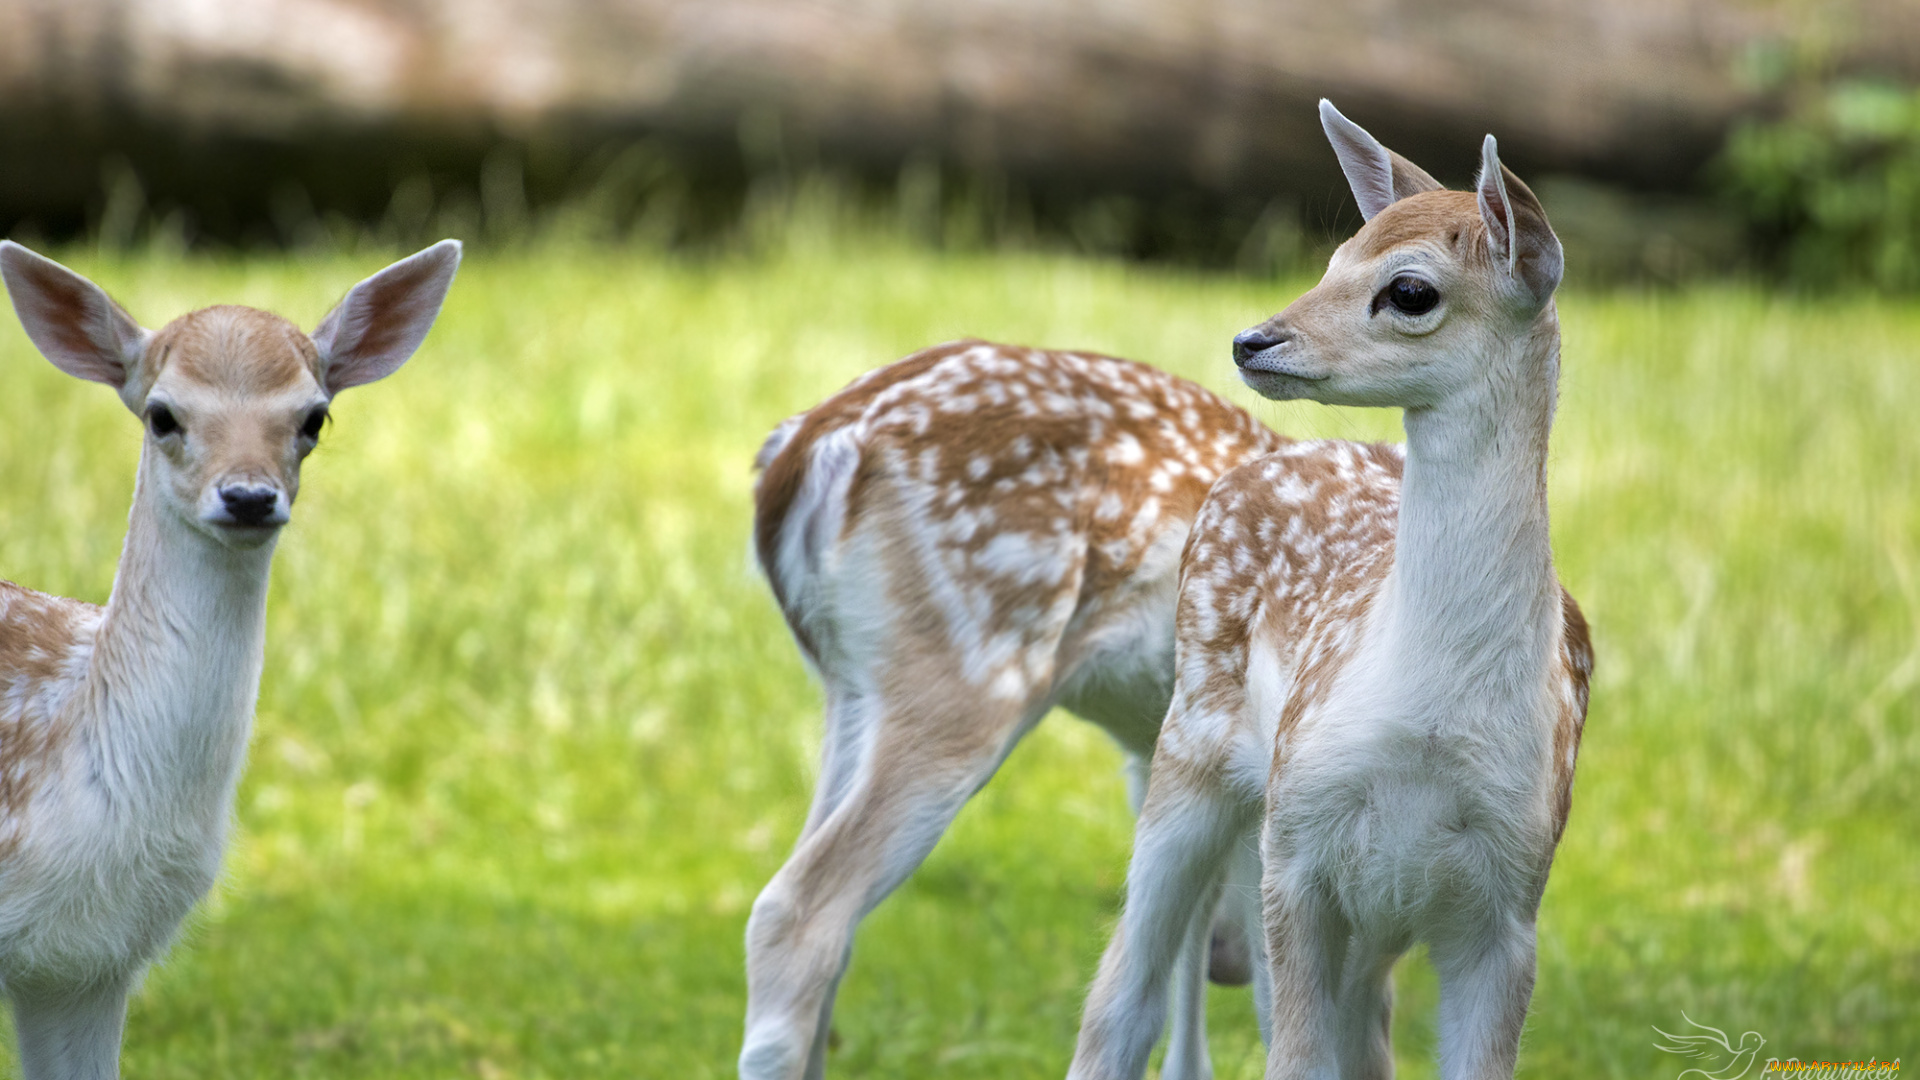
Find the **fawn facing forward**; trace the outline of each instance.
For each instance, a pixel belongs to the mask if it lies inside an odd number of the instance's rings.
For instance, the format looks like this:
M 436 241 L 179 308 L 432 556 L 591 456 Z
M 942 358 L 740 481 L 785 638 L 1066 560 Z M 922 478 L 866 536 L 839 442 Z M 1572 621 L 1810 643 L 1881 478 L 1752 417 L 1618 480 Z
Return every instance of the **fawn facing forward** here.
M 777 429 L 761 453 L 756 518 L 758 557 L 803 654 L 823 683 L 826 703 L 823 761 L 811 809 L 793 853 L 755 902 L 748 928 L 748 1010 L 740 1076 L 754 1080 L 822 1076 L 833 1001 L 859 921 L 920 864 L 961 808 L 1048 710 L 1058 704 L 1104 727 L 1138 765 L 1149 755 L 1172 688 L 1174 588 L 1181 548 L 1208 487 L 1228 468 L 1286 442 L 1238 408 L 1194 384 L 1127 360 L 968 341 L 928 349 L 871 373 Z M 1196 978 L 1184 1000 L 1202 1002 L 1205 984 Z M 1199 1043 L 1200 1028 L 1180 1026 L 1175 1037 Z
M 437 314 L 459 262 L 460 244 L 449 239 L 358 283 L 310 336 L 275 314 L 240 306 L 215 306 L 182 316 L 156 333 L 143 328 L 92 282 L 11 242 L 0 242 L 0 274 L 27 334 L 48 360 L 68 374 L 111 385 L 146 428 L 124 549 L 105 609 L 0 582 L 0 984 L 14 1011 L 23 1071 L 28 1080 L 95 1080 L 116 1075 L 127 997 L 133 985 L 215 879 L 255 705 L 263 660 L 265 605 L 271 554 L 297 494 L 301 462 L 314 449 L 335 393 L 391 374 L 418 348 Z
M 1257 985 L 1273 1080 L 1390 1077 L 1390 967 L 1414 941 L 1425 940 L 1440 978 L 1440 1072 L 1449 1080 L 1511 1078 L 1534 979 L 1534 921 L 1567 811 L 1592 662 L 1584 620 L 1555 577 L 1549 543 L 1546 466 L 1560 360 L 1553 294 L 1561 277 L 1561 248 L 1532 192 L 1501 165 L 1489 135 L 1474 193 L 1448 191 L 1322 102 L 1322 120 L 1367 222 L 1333 257 L 1323 281 L 1278 315 L 1234 339 L 1234 356 L 1247 384 L 1269 398 L 1405 409 L 1406 448 L 1299 442 L 1223 476 L 1198 517 L 1181 572 L 1175 693 L 1155 754 L 1130 869 L 1125 910 L 1088 999 L 1072 1077 L 1139 1078 L 1164 1016 L 1167 976 L 1231 850 L 1259 824 L 1267 963 Z M 1169 1056 L 1168 1077 L 1206 1075 L 1206 1063 Z

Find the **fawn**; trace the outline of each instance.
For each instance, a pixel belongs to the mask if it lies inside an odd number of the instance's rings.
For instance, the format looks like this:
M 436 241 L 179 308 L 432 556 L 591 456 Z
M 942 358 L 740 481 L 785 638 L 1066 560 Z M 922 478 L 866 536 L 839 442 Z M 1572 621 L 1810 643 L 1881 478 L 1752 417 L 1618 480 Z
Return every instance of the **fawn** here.
M 1265 397 L 1404 409 L 1406 448 L 1300 441 L 1225 474 L 1198 515 L 1180 572 L 1175 693 L 1157 744 L 1131 861 L 1125 909 L 1089 996 L 1070 1076 L 1085 1080 L 1141 1077 L 1166 1011 L 1167 984 L 1233 849 L 1260 826 L 1265 961 L 1255 981 L 1273 1080 L 1385 1078 L 1393 1072 L 1389 1035 L 1391 965 L 1416 940 L 1426 941 L 1440 978 L 1440 1073 L 1449 1080 L 1511 1078 L 1534 977 L 1534 922 L 1568 807 L 1592 661 L 1584 618 L 1553 574 L 1545 466 L 1557 390 L 1559 337 L 1553 295 L 1561 276 L 1562 250 L 1535 195 L 1501 164 L 1488 135 L 1474 193 L 1449 191 L 1322 102 L 1321 118 L 1367 223 L 1333 255 L 1324 279 L 1280 314 L 1234 338 L 1234 357 L 1245 381 Z M 1164 1077 L 1209 1076 L 1207 1061 L 1169 1049 Z
M 822 1076 L 832 1004 L 859 921 L 918 867 L 966 801 L 985 784 L 1021 738 L 1056 704 L 1102 726 L 1132 758 L 1136 794 L 1172 689 L 1174 588 L 1181 549 L 1208 488 L 1226 469 L 1286 444 L 1248 414 L 1198 386 L 1137 363 L 1103 356 L 961 341 L 928 349 L 872 372 L 776 430 L 759 455 L 755 529 L 757 556 L 802 653 L 825 687 L 824 759 L 812 805 L 794 852 L 757 899 L 748 924 L 748 1010 L 740 1076 L 754 1079 Z
M 123 555 L 105 608 L 0 582 L 0 986 L 13 1007 L 24 1076 L 30 1080 L 116 1077 L 127 995 L 216 876 L 254 710 L 263 662 L 266 597 L 271 555 L 298 491 L 300 464 L 315 446 L 335 393 L 391 374 L 416 351 L 434 321 L 459 263 L 461 244 L 447 239 L 357 284 L 309 336 L 278 315 L 242 306 L 215 306 L 181 316 L 156 333 L 143 328 L 91 281 L 10 241 L 0 242 L 0 274 L 29 338 L 57 368 L 113 387 L 146 428 Z

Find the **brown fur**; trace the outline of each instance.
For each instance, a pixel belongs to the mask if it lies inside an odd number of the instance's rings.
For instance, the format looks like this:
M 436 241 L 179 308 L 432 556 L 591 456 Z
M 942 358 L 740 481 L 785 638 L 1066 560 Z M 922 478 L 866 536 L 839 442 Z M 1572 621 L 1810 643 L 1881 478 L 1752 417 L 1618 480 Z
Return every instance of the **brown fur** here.
M 1578 603 L 1562 588 L 1563 633 L 1559 646 L 1556 680 L 1560 688 L 1560 711 L 1553 738 L 1554 841 L 1557 845 L 1564 831 L 1570 811 L 1576 761 L 1590 698 L 1590 683 L 1594 660 L 1588 625 Z
M 103 611 L 96 606 L 23 588 L 0 580 L 0 859 L 11 853 L 23 832 L 21 816 L 30 800 L 33 780 L 45 776 L 45 766 L 73 734 L 45 695 L 66 681 L 75 658 L 90 648 Z
M 1297 443 L 1236 469 L 1224 476 L 1198 519 L 1183 566 L 1179 625 L 1183 675 L 1196 690 L 1195 708 L 1232 712 L 1244 693 L 1249 648 L 1256 639 L 1273 641 L 1284 652 L 1282 666 L 1301 672 L 1280 720 L 1282 742 L 1303 711 L 1317 703 L 1346 654 L 1331 643 L 1364 613 L 1391 563 L 1404 453 L 1396 446 L 1329 441 Z
M 796 418 L 799 426 L 772 454 L 773 438 L 762 451 L 758 467 L 762 470 L 755 491 L 754 539 L 756 552 L 779 606 L 794 619 L 774 564 L 774 550 L 788 512 L 806 474 L 811 449 L 822 435 L 858 418 L 874 398 L 897 383 L 916 377 L 943 359 L 975 344 L 973 340 L 961 340 L 921 351 L 859 377 L 841 391 Z M 798 625 L 794 626 L 802 647 L 812 651 Z
M 1232 470 L 1220 479 L 1196 523 L 1183 562 L 1178 626 L 1182 676 L 1193 689 L 1194 709 L 1238 713 L 1244 700 L 1249 648 L 1257 638 L 1281 647 L 1283 666 L 1298 673 L 1278 722 L 1273 772 L 1285 769 L 1288 734 L 1323 700 L 1346 659 L 1341 632 L 1363 620 L 1392 562 L 1404 455 L 1397 445 L 1302 441 Z M 1593 657 L 1588 628 L 1577 602 L 1562 588 L 1563 627 L 1554 678 L 1560 709 L 1553 740 L 1555 841 L 1562 834 L 1570 806 L 1574 768 L 1587 709 Z M 1219 764 L 1156 759 L 1156 769 L 1211 768 Z
M 1270 449 L 1283 441 L 1244 412 L 1196 385 L 1136 363 L 1100 355 L 1023 349 L 969 340 L 934 346 L 870 373 L 804 415 L 765 465 L 756 493 L 755 542 L 760 561 L 804 648 L 814 652 L 775 565 L 777 542 L 804 479 L 812 448 L 828 433 L 858 422 L 864 426 L 860 467 L 848 492 L 846 521 L 856 522 L 874 502 L 875 485 L 891 475 L 932 493 L 942 514 L 990 511 L 993 523 L 951 543 L 949 553 L 965 562 L 996 537 L 1012 533 L 1041 537 L 1073 532 L 1085 553 L 1079 588 L 1088 597 L 1098 596 L 1130 575 L 1146 552 L 1144 532 L 1163 519 L 1190 521 L 1217 475 L 1251 454 Z M 1009 614 L 1038 600 L 1028 581 L 998 603 Z
M 164 370 L 176 371 L 195 382 L 221 388 L 225 393 L 248 396 L 267 395 L 297 386 L 304 375 L 320 381 L 320 358 L 310 339 L 289 320 L 267 311 L 236 305 L 218 305 L 182 315 L 157 332 L 148 347 L 145 377 L 149 388 Z
M 1350 241 L 1362 259 L 1371 260 L 1405 244 L 1446 237 L 1451 248 L 1466 260 L 1477 260 L 1477 266 L 1488 263 L 1485 228 L 1478 215 L 1476 196 L 1471 192 L 1433 190 L 1402 199 L 1377 216 Z

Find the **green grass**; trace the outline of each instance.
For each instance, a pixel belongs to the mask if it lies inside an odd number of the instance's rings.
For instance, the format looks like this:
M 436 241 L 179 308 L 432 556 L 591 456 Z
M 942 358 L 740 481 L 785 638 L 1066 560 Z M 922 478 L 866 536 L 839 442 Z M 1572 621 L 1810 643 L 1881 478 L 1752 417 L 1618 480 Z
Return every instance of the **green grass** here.
M 1295 434 L 1394 437 L 1394 415 L 1258 403 L 1231 378 L 1226 341 L 1305 287 L 1026 254 L 945 255 L 816 238 L 770 254 L 691 262 L 657 254 L 548 247 L 470 260 L 426 349 L 393 380 L 343 395 L 277 559 L 260 715 L 225 881 L 132 1005 L 125 1060 L 130 1077 L 698 1077 L 730 1075 L 743 1006 L 742 933 L 747 907 L 798 831 L 813 774 L 819 702 L 748 560 L 749 460 L 766 430 L 871 367 L 924 344 L 963 335 L 1108 350 L 1195 376 Z M 1593 620 L 1600 662 L 1572 822 L 1542 911 L 1539 982 L 1521 1068 L 1540 1077 L 1663 1077 L 1684 1066 L 1653 1049 L 1651 1028 L 1695 1020 L 1766 1035 L 1768 1052 L 1805 1058 L 1920 1054 L 1920 498 L 1918 309 L 1889 302 L 1783 300 L 1738 287 L 1703 287 L 1673 294 L 1565 295 L 1566 371 L 1552 473 L 1560 570 Z M 1064 717 L 1041 727 L 908 885 L 867 922 L 839 1008 L 836 1076 L 1057 1077 L 1066 1071 L 1080 1000 L 1120 898 L 1130 830 L 1116 752 L 1093 730 Z M 0 329 L 0 574 L 99 602 L 109 591 L 140 433 L 109 391 L 60 376 L 13 329 Z M 72 251 L 72 261 L 153 324 L 202 303 L 245 301 L 310 324 L 381 257 L 103 260 Z M 1417 955 L 1401 966 L 1397 1045 L 1405 1077 L 1432 1077 L 1434 979 Z M 1214 991 L 1214 1058 L 1222 1080 L 1260 1075 L 1259 1041 L 1243 993 Z

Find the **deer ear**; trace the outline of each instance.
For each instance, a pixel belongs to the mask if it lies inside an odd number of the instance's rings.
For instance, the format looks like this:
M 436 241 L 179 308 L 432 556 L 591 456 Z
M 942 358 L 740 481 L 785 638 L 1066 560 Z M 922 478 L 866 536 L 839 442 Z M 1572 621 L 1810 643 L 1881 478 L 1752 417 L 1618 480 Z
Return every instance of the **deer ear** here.
M 1323 126 L 1351 188 L 1364 220 L 1369 220 L 1394 202 L 1420 192 L 1440 189 L 1442 185 L 1426 172 L 1403 157 L 1387 149 L 1365 130 L 1345 117 L 1326 99 L 1321 99 L 1319 109 Z
M 325 387 L 330 396 L 346 388 L 378 380 L 398 369 L 418 348 L 435 321 L 457 269 L 463 248 L 459 240 L 447 239 L 395 263 L 356 285 L 316 328 L 311 337 L 321 357 Z
M 1494 260 L 1529 292 L 1534 303 L 1544 306 L 1562 279 L 1564 261 L 1562 247 L 1548 222 L 1543 206 L 1529 188 L 1498 160 L 1496 139 L 1489 133 L 1483 143 L 1482 167 L 1476 183 L 1478 207 L 1488 232 L 1489 251 Z
M 42 354 L 57 367 L 74 376 L 107 384 L 122 391 L 133 382 L 150 334 L 93 282 L 61 265 L 11 241 L 0 241 L 0 274 L 24 330 Z

